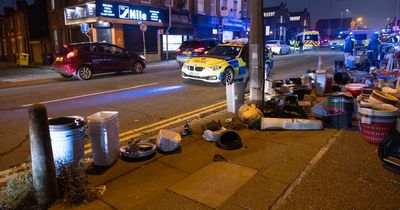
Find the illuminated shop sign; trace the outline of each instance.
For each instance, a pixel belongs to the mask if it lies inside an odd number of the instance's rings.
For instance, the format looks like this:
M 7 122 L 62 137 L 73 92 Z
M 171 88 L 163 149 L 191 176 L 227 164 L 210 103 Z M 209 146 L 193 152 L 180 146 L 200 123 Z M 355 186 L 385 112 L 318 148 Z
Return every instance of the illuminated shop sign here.
M 88 19 L 95 18 L 96 16 L 96 4 L 94 3 L 85 3 L 87 4 L 83 4 L 72 7 L 65 8 L 64 10 L 65 22 L 68 23 L 79 21 L 87 20 Z
M 156 22 L 162 23 L 166 22 L 166 15 L 163 11 L 151 7 L 120 3 L 118 2 L 108 2 L 96 1 L 97 9 L 97 16 L 112 18 L 141 21 Z

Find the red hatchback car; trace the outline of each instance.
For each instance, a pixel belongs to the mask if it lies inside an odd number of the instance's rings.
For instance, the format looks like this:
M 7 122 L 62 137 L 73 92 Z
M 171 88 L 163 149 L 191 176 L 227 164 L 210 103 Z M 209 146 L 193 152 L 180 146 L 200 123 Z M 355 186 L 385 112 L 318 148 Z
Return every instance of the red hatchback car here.
M 78 43 L 74 44 L 63 45 L 55 55 L 55 61 L 53 65 L 53 69 L 65 78 L 71 78 L 72 76 L 76 76 L 81 80 L 89 80 L 95 74 L 99 73 L 118 72 L 130 70 L 134 73 L 142 73 L 146 64 L 145 58 L 142 56 L 134 53 L 130 53 L 126 50 L 120 47 L 106 43 Z

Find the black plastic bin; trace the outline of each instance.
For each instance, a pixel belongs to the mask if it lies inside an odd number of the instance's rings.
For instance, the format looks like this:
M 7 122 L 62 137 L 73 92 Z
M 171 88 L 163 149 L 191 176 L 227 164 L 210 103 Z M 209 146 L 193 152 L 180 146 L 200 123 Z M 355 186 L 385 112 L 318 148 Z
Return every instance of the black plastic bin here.
M 53 64 L 54 60 L 54 56 L 52 54 L 48 53 L 44 54 L 42 54 L 43 60 L 43 64 L 45 65 L 49 65 Z

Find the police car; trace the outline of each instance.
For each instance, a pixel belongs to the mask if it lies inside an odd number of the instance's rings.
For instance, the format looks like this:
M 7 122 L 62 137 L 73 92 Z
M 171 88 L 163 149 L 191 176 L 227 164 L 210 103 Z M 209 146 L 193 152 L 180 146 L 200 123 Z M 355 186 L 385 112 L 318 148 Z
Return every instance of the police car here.
M 182 77 L 185 79 L 198 80 L 213 83 L 218 83 L 229 84 L 236 80 L 242 81 L 248 78 L 248 70 L 245 63 L 248 61 L 248 51 L 249 49 L 248 44 L 220 44 L 212 49 L 205 55 L 198 57 L 194 57 L 186 61 L 182 67 Z M 265 70 L 267 75 L 269 75 L 273 66 L 272 55 L 268 49 L 265 54 L 266 58 L 265 59 L 266 63 Z

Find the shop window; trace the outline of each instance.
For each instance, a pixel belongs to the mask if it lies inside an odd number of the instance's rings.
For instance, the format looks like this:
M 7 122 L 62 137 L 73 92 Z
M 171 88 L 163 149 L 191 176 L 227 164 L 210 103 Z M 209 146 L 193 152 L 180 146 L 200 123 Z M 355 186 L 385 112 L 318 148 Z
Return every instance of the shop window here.
M 6 32 L 5 34 L 5 26 L 3 22 L 2 25 L 2 36 L 5 36 Z
M 283 16 L 280 16 L 280 22 L 282 25 L 283 21 Z
M 112 32 L 110 28 L 97 28 L 97 41 L 99 42 L 112 43 Z
M 12 38 L 11 40 L 11 44 L 12 54 L 14 54 L 14 56 L 17 52 L 16 47 L 16 43 L 15 38 Z
M 216 15 L 216 0 L 211 0 L 211 4 L 210 2 L 211 6 L 211 15 Z
M 304 19 L 304 26 L 307 26 L 307 21 L 308 20 Z
M 141 0 L 141 3 L 147 4 L 151 4 L 151 0 Z
M 204 13 L 204 0 L 198 0 L 197 9 L 198 9 L 198 13 Z
M 171 6 L 172 8 L 173 6 L 173 0 L 165 0 L 164 6 L 165 5 L 167 7 Z
M 275 16 L 275 12 L 264 12 L 264 17 L 271 17 Z
M 4 51 L 3 51 L 5 56 L 9 55 L 8 54 L 7 46 L 7 42 L 6 39 L 1 40 L 3 41 L 3 43 Z
M 55 0 L 50 0 L 50 2 L 51 10 L 55 10 Z
M 169 35 L 168 37 L 168 51 L 175 51 L 179 48 L 183 41 L 182 39 L 182 35 Z M 163 51 L 165 51 L 167 50 L 166 48 L 167 42 L 166 35 L 163 35 Z
M 142 53 L 143 51 L 143 36 L 141 31 L 138 25 L 124 25 L 124 43 L 125 49 L 126 49 L 131 52 Z M 146 49 L 148 54 L 154 54 L 158 53 L 158 40 L 159 42 L 158 29 L 160 28 L 156 27 L 148 26 L 148 30 L 145 32 L 146 44 Z

